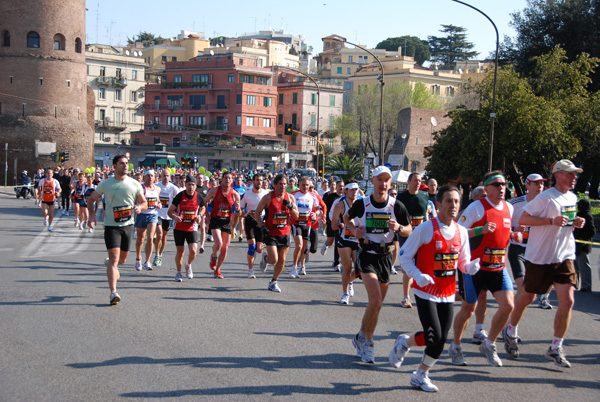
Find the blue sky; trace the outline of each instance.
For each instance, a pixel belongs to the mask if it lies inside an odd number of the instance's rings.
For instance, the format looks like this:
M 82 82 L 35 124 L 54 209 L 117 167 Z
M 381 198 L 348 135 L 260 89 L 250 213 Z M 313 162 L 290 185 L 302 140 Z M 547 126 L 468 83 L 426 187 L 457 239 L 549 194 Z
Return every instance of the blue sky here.
M 325 0 L 305 0 L 301 2 L 288 2 L 268 0 L 243 1 L 237 0 L 218 1 L 179 0 L 172 3 L 158 0 L 147 0 L 143 2 L 132 2 L 120 0 L 86 0 L 87 13 L 86 17 L 87 43 L 124 44 L 128 38 L 143 30 L 164 37 L 174 37 L 183 29 L 204 32 L 206 38 L 217 36 L 236 36 L 270 28 L 303 35 L 314 50 L 313 55 L 322 50 L 321 38 L 333 34 L 344 36 L 350 41 L 372 48 L 379 42 L 389 37 L 411 35 L 426 40 L 429 35 L 441 36 L 440 29 L 442 24 L 451 24 L 467 28 L 468 41 L 475 43 L 475 51 L 481 52 L 478 58 L 484 58 L 495 49 L 495 35 L 492 25 L 484 16 L 465 6 L 449 0 L 395 0 L 366 1 L 352 0 L 339 1 Z M 505 34 L 514 38 L 515 32 L 509 25 L 512 19 L 510 14 L 526 7 L 527 0 L 478 1 L 472 0 L 467 2 L 483 11 L 496 23 L 501 43 Z

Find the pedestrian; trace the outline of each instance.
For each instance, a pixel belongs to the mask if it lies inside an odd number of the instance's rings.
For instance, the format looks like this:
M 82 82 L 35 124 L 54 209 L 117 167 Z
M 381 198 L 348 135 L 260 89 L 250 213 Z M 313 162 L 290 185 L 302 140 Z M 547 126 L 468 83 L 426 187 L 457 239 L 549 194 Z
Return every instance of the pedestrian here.
M 591 213 L 591 205 L 589 200 L 585 199 L 580 199 L 577 204 L 577 216 L 582 217 L 585 221 L 585 225 L 581 228 L 574 228 L 574 236 L 576 240 L 576 253 L 577 289 L 582 292 L 591 292 L 592 288 L 592 281 L 591 268 L 589 258 L 591 251 L 591 244 L 581 242 L 591 242 L 596 232 L 594 223 L 594 219 Z

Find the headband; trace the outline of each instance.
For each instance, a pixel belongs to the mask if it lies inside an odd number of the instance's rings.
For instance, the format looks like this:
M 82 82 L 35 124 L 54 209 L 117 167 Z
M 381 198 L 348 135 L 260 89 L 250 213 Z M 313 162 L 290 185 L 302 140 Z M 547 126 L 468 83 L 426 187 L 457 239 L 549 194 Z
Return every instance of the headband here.
M 496 179 L 500 179 L 498 178 L 504 179 L 504 176 L 499 174 L 497 174 L 490 177 L 484 181 L 484 186 L 486 186 L 490 184 L 490 182 Z
M 351 183 L 347 184 L 344 188 L 348 190 L 356 189 L 360 188 L 359 187 L 358 183 Z

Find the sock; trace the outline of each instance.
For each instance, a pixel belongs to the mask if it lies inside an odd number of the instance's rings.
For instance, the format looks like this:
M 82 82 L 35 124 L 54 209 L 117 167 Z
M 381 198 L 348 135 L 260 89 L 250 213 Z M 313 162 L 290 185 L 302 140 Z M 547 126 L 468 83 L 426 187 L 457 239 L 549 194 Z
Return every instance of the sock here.
M 417 368 L 416 372 L 417 376 L 423 377 L 426 376 L 428 371 L 424 370 L 420 367 L 418 368 Z
M 507 334 L 512 337 L 517 337 L 518 330 L 518 326 L 512 326 L 509 322 L 507 329 Z
M 267 262 L 266 266 L 267 270 L 272 269 L 274 269 L 275 265 L 276 264 L 268 264 Z
M 277 280 L 278 279 L 272 278 L 270 282 L 276 282 Z
M 373 339 L 365 339 L 365 345 L 370 346 L 374 346 L 374 342 Z
M 558 349 L 558 348 L 562 347 L 562 346 L 564 339 L 565 338 L 559 338 L 555 336 L 554 335 L 552 342 L 551 349 L 554 350 Z
M 459 344 L 455 344 L 453 341 L 450 346 L 451 349 L 460 349 L 461 347 L 461 345 Z
M 476 324 L 475 331 L 476 332 L 481 332 L 483 329 L 484 324 L 482 323 L 480 324 Z
M 365 333 L 361 330 L 360 330 L 357 335 L 357 339 L 361 341 L 364 341 L 365 339 Z
M 495 346 L 495 341 L 491 341 L 488 339 L 486 339 L 485 343 L 486 347 L 491 348 L 489 347 Z

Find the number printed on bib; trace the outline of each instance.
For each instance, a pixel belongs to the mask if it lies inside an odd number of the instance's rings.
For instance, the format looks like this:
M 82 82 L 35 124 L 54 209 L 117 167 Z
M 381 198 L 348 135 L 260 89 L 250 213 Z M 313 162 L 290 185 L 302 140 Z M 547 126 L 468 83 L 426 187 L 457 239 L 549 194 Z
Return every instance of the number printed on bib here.
M 572 226 L 575 218 L 576 217 L 577 207 L 573 205 L 574 206 L 562 206 L 561 209 L 561 214 L 562 216 L 566 216 L 568 220 L 565 226 Z
M 168 207 L 169 203 L 169 198 L 168 196 L 166 197 L 160 197 L 160 201 L 163 207 Z
M 505 255 L 506 251 L 505 249 L 485 248 L 483 257 L 482 258 L 482 267 L 488 267 L 486 268 L 496 269 L 503 268 L 505 264 Z
M 296 221 L 299 226 L 305 226 L 307 225 L 310 213 L 306 212 L 307 213 L 301 213 L 300 212 L 299 217 Z
M 273 222 L 272 226 L 275 228 L 285 228 L 287 225 L 288 217 L 287 213 L 283 212 L 275 213 L 275 214 L 273 218 Z
M 410 223 L 413 228 L 423 223 L 424 221 L 424 216 L 412 216 L 411 219 Z
M 187 211 L 185 210 L 181 212 L 181 216 L 182 222 L 187 223 L 193 223 L 196 217 L 195 211 Z
M 455 275 L 457 260 L 458 262 L 459 253 L 435 253 L 434 262 L 434 277 L 439 277 L 441 278 L 454 276 Z
M 157 206 L 157 199 L 153 197 L 148 197 L 147 200 L 147 209 L 151 210 L 156 208 Z
M 392 218 L 390 213 L 372 212 L 366 212 L 366 229 L 367 233 L 378 234 L 389 233 L 388 221 Z
M 130 206 L 119 206 L 113 208 L 113 212 L 114 220 L 117 223 L 126 222 L 131 218 L 132 214 L 132 207 Z

